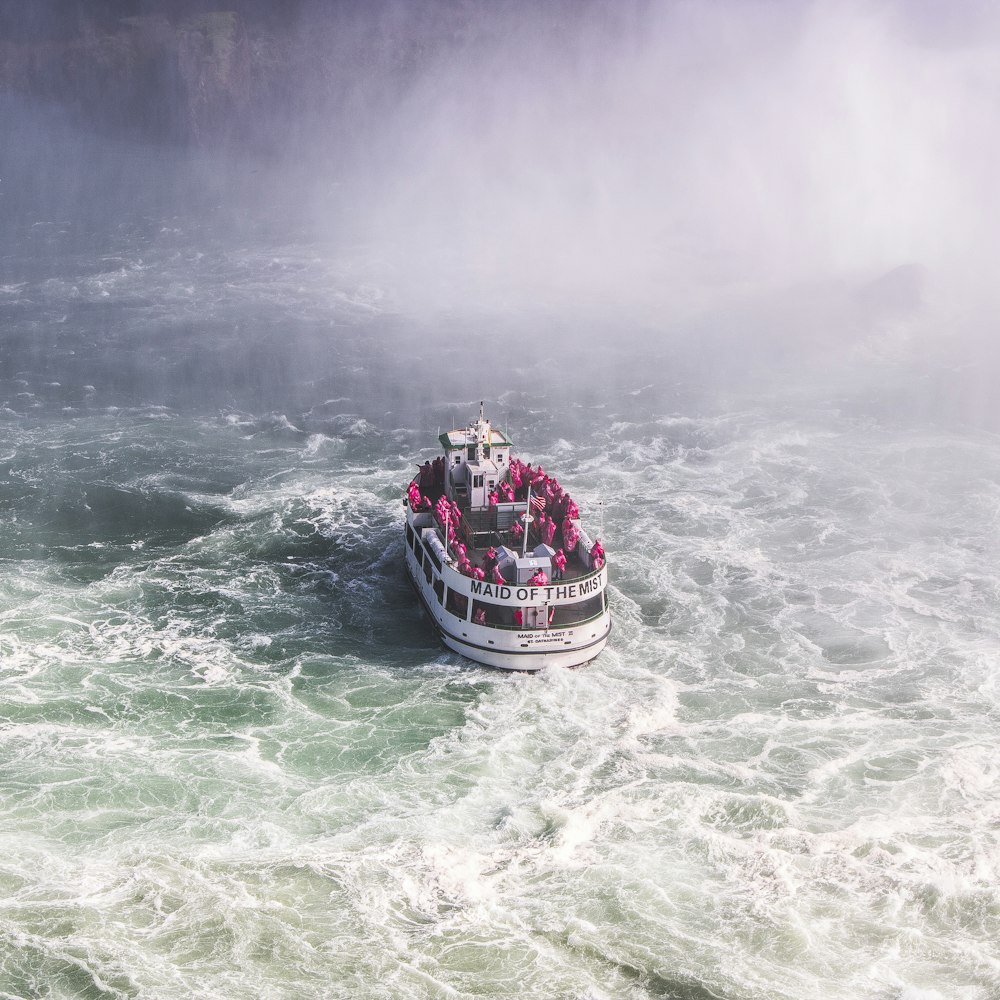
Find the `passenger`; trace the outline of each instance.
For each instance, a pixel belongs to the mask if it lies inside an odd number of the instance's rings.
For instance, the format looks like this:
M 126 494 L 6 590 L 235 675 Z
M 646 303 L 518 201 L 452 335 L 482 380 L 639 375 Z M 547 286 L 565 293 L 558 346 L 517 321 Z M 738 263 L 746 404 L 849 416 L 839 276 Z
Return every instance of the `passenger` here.
M 472 578 L 478 581 L 482 581 L 485 580 L 485 572 L 481 567 L 477 566 L 473 566 L 471 574 Z
M 551 546 L 553 541 L 556 529 L 555 521 L 551 518 L 546 518 L 540 523 L 539 528 L 542 539 L 545 544 Z
M 514 623 L 519 627 L 523 625 L 523 614 L 521 608 L 516 608 L 513 614 Z
M 434 475 L 429 460 L 419 467 L 419 486 L 422 493 L 429 493 L 433 487 Z
M 522 523 L 520 519 L 515 519 L 510 530 L 513 541 L 518 542 L 523 538 L 524 530 Z
M 478 625 L 485 625 L 487 622 L 485 609 L 479 608 L 473 611 L 472 622 Z
M 603 547 L 599 538 L 595 540 L 590 552 L 590 558 L 592 569 L 597 570 L 603 566 L 605 559 L 605 553 Z
M 575 550 L 580 534 L 579 530 L 572 521 L 567 520 L 563 522 L 562 531 L 564 548 L 567 553 L 571 553 Z
M 553 566 L 553 581 L 563 579 L 565 574 L 565 569 L 567 561 L 566 556 L 562 548 L 558 548 L 552 560 Z
M 505 585 L 506 581 L 497 565 L 494 565 L 492 572 L 492 576 L 493 582 L 499 586 Z
M 498 556 L 496 550 L 493 546 L 490 546 L 484 555 L 483 560 L 483 567 L 489 575 L 498 564 Z
M 528 581 L 531 586 L 544 586 L 548 584 L 548 578 L 543 569 L 539 568 L 533 576 Z
M 494 489 L 489 492 L 488 497 L 488 502 L 490 506 L 497 506 L 499 502 L 499 496 L 498 491 Z

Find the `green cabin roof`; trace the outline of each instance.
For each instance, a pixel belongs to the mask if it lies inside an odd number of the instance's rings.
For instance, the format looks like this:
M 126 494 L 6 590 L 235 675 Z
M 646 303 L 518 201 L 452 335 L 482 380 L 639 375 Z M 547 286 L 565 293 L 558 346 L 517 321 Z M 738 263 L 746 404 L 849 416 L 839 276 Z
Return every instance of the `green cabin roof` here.
M 468 428 L 453 430 L 440 434 L 439 440 L 445 451 L 452 451 L 467 447 L 470 442 Z M 512 447 L 512 442 L 507 435 L 495 428 L 491 428 L 489 444 L 494 447 Z

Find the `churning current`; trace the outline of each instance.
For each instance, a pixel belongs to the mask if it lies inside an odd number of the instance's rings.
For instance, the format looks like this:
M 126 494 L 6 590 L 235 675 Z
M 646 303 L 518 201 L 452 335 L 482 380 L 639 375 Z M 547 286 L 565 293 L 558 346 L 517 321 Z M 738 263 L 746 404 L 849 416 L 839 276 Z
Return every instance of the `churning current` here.
M 880 408 L 886 392 L 913 400 L 927 389 L 926 373 L 905 357 L 723 378 L 648 345 L 632 353 L 613 332 L 549 336 L 544 317 L 481 317 L 481 327 L 423 323 L 389 302 L 366 255 L 256 234 L 214 240 L 193 224 L 167 218 L 87 240 L 56 220 L 27 222 L 3 255 L 0 394 L 0 996 L 68 998 L 497 997 L 731 1000 L 992 1000 L 1000 995 L 1000 772 L 998 764 L 1000 439 L 919 406 Z M 438 647 L 403 576 L 403 489 L 443 429 L 468 420 L 481 400 L 523 457 L 557 471 L 609 553 L 614 629 L 609 649 L 584 669 L 515 676 L 478 667 Z

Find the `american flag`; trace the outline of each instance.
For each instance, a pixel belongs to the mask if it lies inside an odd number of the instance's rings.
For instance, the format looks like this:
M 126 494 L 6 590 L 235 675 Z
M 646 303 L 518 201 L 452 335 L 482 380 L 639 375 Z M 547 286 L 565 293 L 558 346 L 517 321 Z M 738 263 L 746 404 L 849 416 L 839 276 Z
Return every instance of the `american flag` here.
M 533 509 L 540 511 L 544 511 L 546 506 L 546 497 L 533 495 L 530 498 L 530 504 Z

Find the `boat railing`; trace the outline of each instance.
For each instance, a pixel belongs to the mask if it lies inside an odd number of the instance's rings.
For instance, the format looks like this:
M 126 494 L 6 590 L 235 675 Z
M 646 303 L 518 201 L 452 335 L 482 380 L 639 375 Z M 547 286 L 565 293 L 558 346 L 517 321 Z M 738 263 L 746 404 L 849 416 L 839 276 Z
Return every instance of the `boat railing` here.
M 455 530 L 469 546 L 477 548 L 483 548 L 493 545 L 503 544 L 516 519 L 526 508 L 526 502 L 493 505 L 483 508 L 467 508 L 463 510 L 460 524 Z

